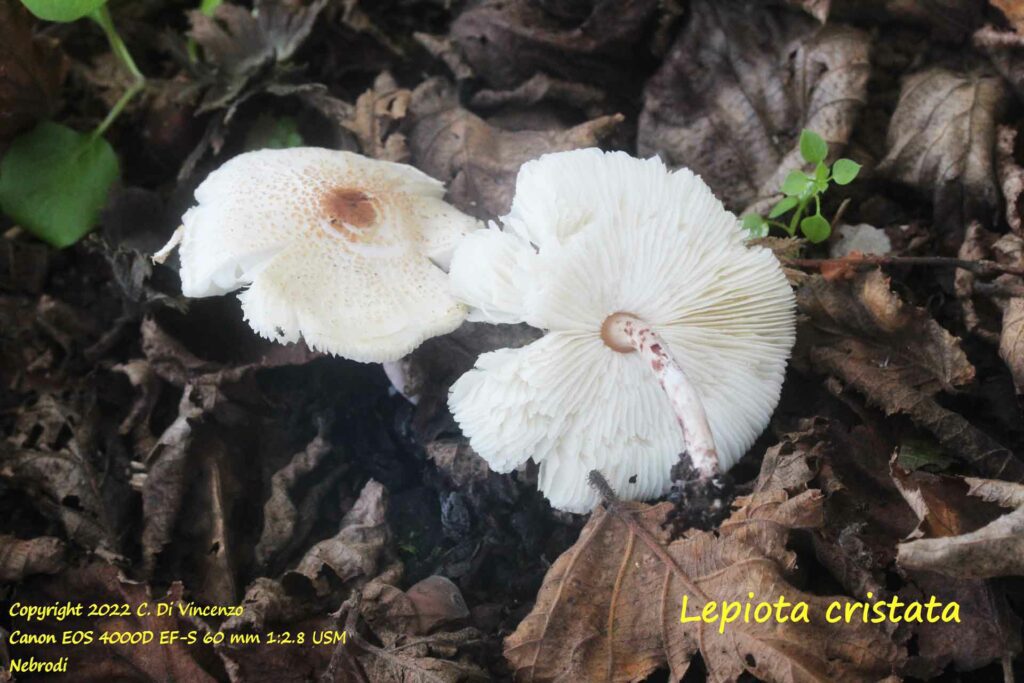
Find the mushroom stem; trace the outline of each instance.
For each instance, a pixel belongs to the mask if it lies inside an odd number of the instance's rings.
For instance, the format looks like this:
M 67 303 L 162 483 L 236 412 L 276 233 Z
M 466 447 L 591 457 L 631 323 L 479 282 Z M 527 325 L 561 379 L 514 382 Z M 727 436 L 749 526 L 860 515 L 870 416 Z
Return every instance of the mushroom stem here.
M 627 348 L 637 351 L 652 370 L 669 399 L 683 433 L 685 448 L 695 469 L 705 478 L 711 478 L 719 474 L 718 455 L 705 410 L 699 394 L 671 353 L 668 346 L 647 323 L 628 313 L 616 313 L 606 320 L 602 329 L 602 336 L 611 348 L 621 351 Z

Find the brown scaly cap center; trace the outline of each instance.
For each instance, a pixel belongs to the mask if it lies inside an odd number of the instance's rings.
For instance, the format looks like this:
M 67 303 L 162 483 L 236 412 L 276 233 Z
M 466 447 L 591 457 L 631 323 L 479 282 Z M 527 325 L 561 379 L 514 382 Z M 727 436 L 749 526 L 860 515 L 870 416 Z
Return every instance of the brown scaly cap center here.
M 327 216 L 332 227 L 339 235 L 350 241 L 359 239 L 359 233 L 373 226 L 377 222 L 378 214 L 375 198 L 363 191 L 355 188 L 341 187 L 332 190 L 325 195 L 322 201 L 323 210 Z

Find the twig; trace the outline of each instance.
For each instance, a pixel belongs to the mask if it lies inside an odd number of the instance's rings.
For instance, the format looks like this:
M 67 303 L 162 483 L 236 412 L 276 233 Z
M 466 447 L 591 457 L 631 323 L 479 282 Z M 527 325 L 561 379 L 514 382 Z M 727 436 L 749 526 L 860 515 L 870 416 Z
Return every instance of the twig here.
M 852 254 L 846 257 L 831 259 L 803 259 L 783 258 L 784 265 L 798 268 L 819 270 L 822 268 L 846 266 L 861 267 L 886 266 L 923 266 L 953 268 L 960 268 L 981 276 L 991 276 L 1001 274 L 1024 276 L 1024 268 L 1004 265 L 988 260 L 968 260 L 950 257 L 877 256 L 873 255 Z
M 851 202 L 851 198 L 845 198 L 841 203 L 838 208 L 831 222 L 831 226 L 835 226 L 839 224 L 847 209 Z

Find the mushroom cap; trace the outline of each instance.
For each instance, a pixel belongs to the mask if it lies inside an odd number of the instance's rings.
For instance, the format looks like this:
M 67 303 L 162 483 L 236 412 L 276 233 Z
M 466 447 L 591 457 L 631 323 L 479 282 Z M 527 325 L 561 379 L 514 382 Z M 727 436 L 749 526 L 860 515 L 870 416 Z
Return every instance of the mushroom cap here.
M 686 168 L 671 173 L 658 158 L 642 160 L 621 153 L 587 149 L 546 155 L 521 167 L 511 212 L 501 219 L 506 229 L 482 230 L 467 238 L 454 253 L 450 275 L 455 297 L 471 306 L 471 319 L 527 323 L 548 333 L 526 347 L 486 353 L 452 387 L 448 405 L 473 447 L 498 472 L 509 472 L 531 458 L 540 464 L 539 485 L 554 507 L 573 512 L 589 512 L 599 499 L 587 483 L 587 472 L 598 468 L 623 498 L 644 499 L 664 495 L 670 487 L 670 471 L 684 447 L 682 432 L 668 398 L 638 353 L 617 353 L 601 341 L 601 325 L 610 314 L 627 311 L 647 322 L 665 341 L 702 398 L 723 470 L 735 463 L 764 429 L 777 403 L 795 333 L 794 297 L 776 257 L 767 249 L 745 245 L 745 232 L 701 179 Z
M 213 296 L 246 287 L 239 295 L 245 319 L 259 335 L 280 342 L 296 342 L 301 336 L 310 347 L 364 362 L 391 361 L 407 354 L 427 338 L 452 331 L 462 323 L 467 310 L 450 295 L 445 268 L 459 239 L 479 227 L 479 222 L 443 202 L 444 184 L 410 166 L 367 158 L 358 154 L 318 148 L 294 148 L 251 152 L 236 156 L 209 175 L 194 193 L 198 204 L 184 214 L 180 249 L 182 292 L 189 297 Z

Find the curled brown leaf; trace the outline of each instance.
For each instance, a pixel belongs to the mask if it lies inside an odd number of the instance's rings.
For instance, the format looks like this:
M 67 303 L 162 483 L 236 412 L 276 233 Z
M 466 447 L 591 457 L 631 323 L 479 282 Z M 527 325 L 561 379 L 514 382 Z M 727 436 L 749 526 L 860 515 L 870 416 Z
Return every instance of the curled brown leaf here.
M 595 146 L 624 119 L 621 115 L 601 117 L 564 130 L 504 130 L 493 126 L 459 105 L 456 95 L 450 85 L 439 79 L 430 79 L 414 90 L 410 107 L 411 129 L 408 140 L 414 165 L 448 184 L 450 200 L 464 211 L 485 218 L 491 218 L 506 213 L 510 207 L 517 171 L 522 164 L 545 153 Z
M 936 225 L 950 251 L 955 250 L 963 239 L 964 227 L 972 218 L 987 220 L 997 206 L 999 198 L 995 177 L 995 150 L 996 126 L 1006 102 L 1005 89 L 1000 78 L 977 72 L 963 73 L 935 67 L 911 75 L 904 81 L 897 106 L 891 120 L 887 138 L 888 152 L 877 168 L 879 173 L 917 188 L 933 197 Z
M 730 208 L 740 209 L 757 200 L 775 195 L 787 173 L 804 165 L 797 143 L 802 128 L 818 132 L 829 144 L 833 154 L 843 150 L 865 99 L 869 65 L 869 39 L 865 33 L 836 23 L 824 27 L 805 15 L 759 3 L 721 3 L 704 0 L 691 4 L 690 18 L 658 72 L 647 82 L 638 134 L 638 149 L 643 156 L 657 154 L 673 165 L 689 167 L 701 175 Z

